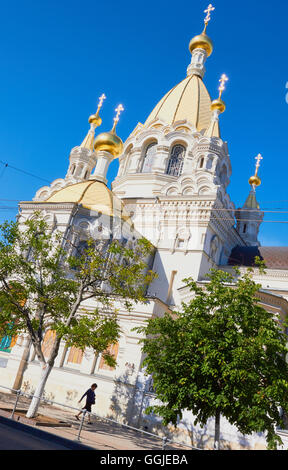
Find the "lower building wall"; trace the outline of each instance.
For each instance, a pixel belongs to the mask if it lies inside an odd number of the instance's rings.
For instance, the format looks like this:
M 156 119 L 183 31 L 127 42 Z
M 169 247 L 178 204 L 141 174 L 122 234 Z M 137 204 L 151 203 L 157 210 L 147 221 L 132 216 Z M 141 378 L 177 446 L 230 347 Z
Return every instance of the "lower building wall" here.
M 115 387 L 113 377 L 106 377 L 102 378 L 96 375 L 81 374 L 76 371 L 54 367 L 47 381 L 44 396 L 45 398 L 70 407 L 79 409 L 85 405 L 85 396 L 79 405 L 78 402 L 86 391 L 91 387 L 92 383 L 97 383 L 96 398 L 96 402 L 92 410 L 96 414 L 103 417 L 111 414 L 111 399 Z M 38 364 L 30 364 L 26 372 L 25 372 L 21 389 L 27 393 L 33 393 L 38 383 L 40 370 Z
M 15 380 L 19 367 L 20 362 L 19 358 L 13 352 L 9 353 L 4 353 L 0 352 L 0 386 L 4 387 L 13 388 Z M 0 387 L 1 392 L 5 390 Z
M 147 391 L 147 385 L 151 379 L 147 378 L 143 373 L 139 372 L 137 381 L 128 375 L 120 375 L 116 376 L 115 371 L 106 376 L 101 374 L 89 375 L 65 368 L 54 367 L 48 379 L 45 389 L 44 398 L 57 402 L 58 408 L 61 404 L 80 409 L 85 403 L 85 399 L 79 404 L 79 400 L 92 383 L 97 383 L 96 402 L 91 411 L 101 417 L 108 417 L 118 421 L 162 436 L 166 436 L 177 442 L 184 443 L 202 449 L 213 449 L 214 441 L 214 420 L 210 419 L 205 427 L 193 424 L 195 419 L 191 412 L 184 412 L 183 417 L 176 429 L 172 426 L 164 428 L 159 417 L 145 414 L 146 408 L 157 403 L 154 393 Z M 264 435 L 256 434 L 249 436 L 243 436 L 222 417 L 221 422 L 221 448 L 235 450 L 266 450 L 266 441 Z M 41 368 L 37 362 L 30 362 L 24 374 L 21 390 L 32 395 L 38 383 Z M 20 361 L 10 355 L 8 363 L 9 367 L 0 367 L 0 385 L 12 388 Z M 288 449 L 288 434 L 284 432 L 280 435 L 284 444 L 283 449 Z M 77 412 L 71 409 L 71 413 Z

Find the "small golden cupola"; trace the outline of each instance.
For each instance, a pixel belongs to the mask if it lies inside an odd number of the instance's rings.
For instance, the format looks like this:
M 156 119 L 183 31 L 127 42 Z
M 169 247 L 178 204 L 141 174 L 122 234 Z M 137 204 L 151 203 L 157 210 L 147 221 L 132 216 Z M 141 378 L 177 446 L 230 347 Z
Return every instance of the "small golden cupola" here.
M 261 154 L 259 154 L 256 158 L 256 168 L 255 173 L 249 180 L 249 184 L 253 187 L 259 187 L 261 184 L 261 180 L 258 175 L 258 173 L 260 166 L 261 160 L 263 160 L 263 158 Z
M 99 99 L 99 102 L 98 107 L 96 113 L 90 116 L 88 120 L 88 121 L 90 125 L 90 129 L 88 133 L 80 146 L 81 148 L 85 148 L 91 150 L 93 153 L 93 149 L 95 134 L 95 129 L 101 125 L 102 124 L 102 120 L 99 115 L 100 110 L 103 104 L 103 102 L 106 98 L 105 94 L 102 94 Z
M 123 143 L 120 137 L 117 136 L 115 131 L 117 124 L 119 120 L 120 113 L 124 110 L 123 106 L 120 104 L 116 109 L 116 116 L 114 119 L 114 124 L 110 132 L 100 133 L 95 140 L 94 147 L 95 152 L 105 151 L 111 154 L 115 158 L 119 157 L 123 151 Z
M 123 143 L 120 137 L 117 136 L 116 131 L 116 127 L 119 121 L 119 117 L 124 108 L 121 103 L 116 109 L 116 115 L 114 119 L 114 124 L 110 132 L 100 133 L 95 140 L 94 147 L 97 157 L 97 161 L 94 173 L 92 174 L 93 179 L 103 182 L 107 185 L 107 180 L 106 176 L 110 163 L 121 155 L 123 151 Z
M 264 159 L 260 153 L 256 158 L 256 167 L 255 174 L 249 179 L 249 183 L 251 187 L 251 190 L 247 199 L 244 205 L 244 208 L 255 209 L 260 209 L 259 203 L 257 202 L 256 195 L 256 187 L 259 187 L 261 184 L 261 180 L 258 175 L 258 172 L 260 167 L 261 161 Z
M 236 211 L 235 215 L 237 222 L 237 228 L 238 232 L 241 236 L 248 246 L 260 246 L 260 242 L 258 241 L 258 237 L 259 229 L 264 217 L 264 212 L 260 210 L 260 206 L 256 198 L 256 187 L 261 186 L 261 181 L 258 175 L 258 171 L 260 166 L 260 162 L 264 159 L 260 153 L 256 158 L 256 170 L 254 175 L 249 180 L 249 184 L 251 185 L 251 189 L 249 194 L 245 202 L 244 206 Z
M 93 149 L 94 142 L 95 136 L 95 129 L 101 125 L 102 121 L 99 115 L 99 112 L 102 106 L 103 102 L 106 97 L 103 93 L 99 100 L 97 112 L 89 117 L 90 128 L 86 136 L 81 145 L 73 148 L 70 153 L 69 160 L 69 166 L 68 171 L 65 178 L 66 183 L 70 184 L 74 184 L 84 180 L 89 180 L 92 171 L 95 166 L 96 160 L 96 155 Z
M 223 74 L 220 79 L 219 94 L 218 98 L 213 101 L 212 101 L 211 105 L 212 117 L 210 125 L 207 129 L 204 136 L 208 137 L 213 138 L 211 137 L 216 137 L 220 138 L 219 117 L 220 114 L 224 113 L 226 109 L 226 105 L 224 101 L 222 99 L 222 94 L 225 89 L 225 84 L 228 80 L 228 77 L 224 74 Z
M 205 71 L 205 63 L 207 58 L 212 54 L 214 46 L 212 41 L 206 33 L 207 27 L 211 19 L 211 12 L 215 10 L 211 3 L 204 12 L 206 16 L 204 20 L 204 29 L 202 33 L 192 38 L 189 44 L 189 49 L 192 55 L 191 62 L 187 70 L 187 75 L 189 76 L 195 74 L 203 78 Z
M 207 27 L 211 19 L 211 12 L 215 10 L 215 6 L 214 8 L 211 3 L 204 12 L 205 13 L 207 14 L 204 20 L 205 27 L 204 28 L 203 32 L 199 35 L 198 35 L 191 39 L 189 46 L 189 49 L 191 53 L 196 49 L 204 49 L 206 52 L 208 57 L 212 54 L 213 50 L 213 44 L 212 40 L 208 37 L 206 33 Z

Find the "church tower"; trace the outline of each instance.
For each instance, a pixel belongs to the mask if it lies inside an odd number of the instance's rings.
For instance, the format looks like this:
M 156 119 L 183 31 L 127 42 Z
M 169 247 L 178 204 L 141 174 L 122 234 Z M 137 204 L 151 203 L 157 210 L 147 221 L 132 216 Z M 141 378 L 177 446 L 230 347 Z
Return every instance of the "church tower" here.
M 259 187 L 261 184 L 261 180 L 258 175 L 258 171 L 260 166 L 260 161 L 264 158 L 259 154 L 256 158 L 256 170 L 254 175 L 249 179 L 249 183 L 251 187 L 249 195 L 242 209 L 238 209 L 236 213 L 237 225 L 237 229 L 242 238 L 248 246 L 260 246 L 260 242 L 258 240 L 259 229 L 261 224 L 263 220 L 264 214 L 261 210 L 256 198 L 256 187 Z
M 139 123 L 125 142 L 123 152 L 119 159 L 119 172 L 112 185 L 113 193 L 122 199 L 138 231 L 152 242 L 156 248 L 156 252 L 153 270 L 159 273 L 159 279 L 154 282 L 150 289 L 151 294 L 172 305 L 181 301 L 178 295 L 178 290 L 186 276 L 192 276 L 196 279 L 202 279 L 211 268 L 227 263 L 232 247 L 244 244 L 236 229 L 234 220 L 235 208 L 227 192 L 232 171 L 227 144 L 220 136 L 219 115 L 224 112 L 226 107 L 222 97 L 227 77 L 223 74 L 221 78 L 218 99 L 212 101 L 204 82 L 206 60 L 213 53 L 213 43 L 206 33 L 213 9 L 211 4 L 205 12 L 204 31 L 190 41 L 191 62 L 187 70 L 187 77 L 166 94 L 153 109 L 144 124 Z
M 102 106 L 103 102 L 106 97 L 103 93 L 99 100 L 98 108 L 96 114 L 89 117 L 90 129 L 87 135 L 81 145 L 73 148 L 71 151 L 69 158 L 70 162 L 67 174 L 65 178 L 68 184 L 72 184 L 80 182 L 84 180 L 89 180 L 92 171 L 95 166 L 96 162 L 96 155 L 93 148 L 95 136 L 95 129 L 101 125 L 102 120 L 99 115 L 99 112 Z

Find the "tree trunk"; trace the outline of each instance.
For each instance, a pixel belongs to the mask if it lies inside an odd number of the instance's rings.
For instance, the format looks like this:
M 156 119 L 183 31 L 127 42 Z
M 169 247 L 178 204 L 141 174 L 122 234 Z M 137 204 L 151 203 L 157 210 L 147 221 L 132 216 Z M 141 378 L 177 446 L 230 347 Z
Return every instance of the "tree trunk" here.
M 20 363 L 15 380 L 13 385 L 13 389 L 15 390 L 19 390 L 21 388 L 23 380 L 24 373 L 27 367 L 29 355 L 30 354 L 31 340 L 30 340 L 26 342 L 26 343 L 22 357 Z
M 217 410 L 216 412 L 215 421 L 215 435 L 214 450 L 220 450 L 220 411 Z
M 46 364 L 42 364 L 42 368 L 41 377 L 40 381 L 34 393 L 34 397 L 33 397 L 26 415 L 26 417 L 31 418 L 35 417 L 36 414 L 40 404 L 40 398 L 42 397 L 45 387 L 47 380 L 52 369 L 51 365 Z

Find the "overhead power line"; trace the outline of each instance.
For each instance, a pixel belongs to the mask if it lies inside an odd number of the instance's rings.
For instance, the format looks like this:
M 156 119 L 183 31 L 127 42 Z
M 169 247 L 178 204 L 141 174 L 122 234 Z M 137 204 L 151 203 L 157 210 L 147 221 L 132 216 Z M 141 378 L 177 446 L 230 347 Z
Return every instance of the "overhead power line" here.
M 238 212 L 244 212 L 248 213 L 251 212 L 255 212 L 256 209 L 225 209 L 227 208 L 219 209 L 214 209 L 216 208 L 209 209 L 205 209 L 199 208 L 201 209 L 195 209 L 195 211 L 199 210 L 200 211 L 204 210 L 208 210 L 211 212 Z M 288 214 L 288 209 L 284 209 L 280 208 L 279 209 L 275 208 L 274 210 L 265 209 L 261 209 L 260 208 L 261 212 L 267 213 L 284 214 Z M 16 199 L 0 198 L 0 201 L 9 202 L 20 202 L 23 200 L 21 199 Z
M 40 177 L 32 173 L 22 169 L 16 167 L 11 165 L 7 162 L 0 160 L 0 162 L 3 166 L 4 164 L 4 169 L 3 169 L 1 174 L 0 177 L 4 175 L 3 174 L 6 168 L 8 168 L 8 167 L 14 170 L 22 173 L 32 177 L 43 181 L 47 183 L 47 182 L 50 183 L 47 179 Z

